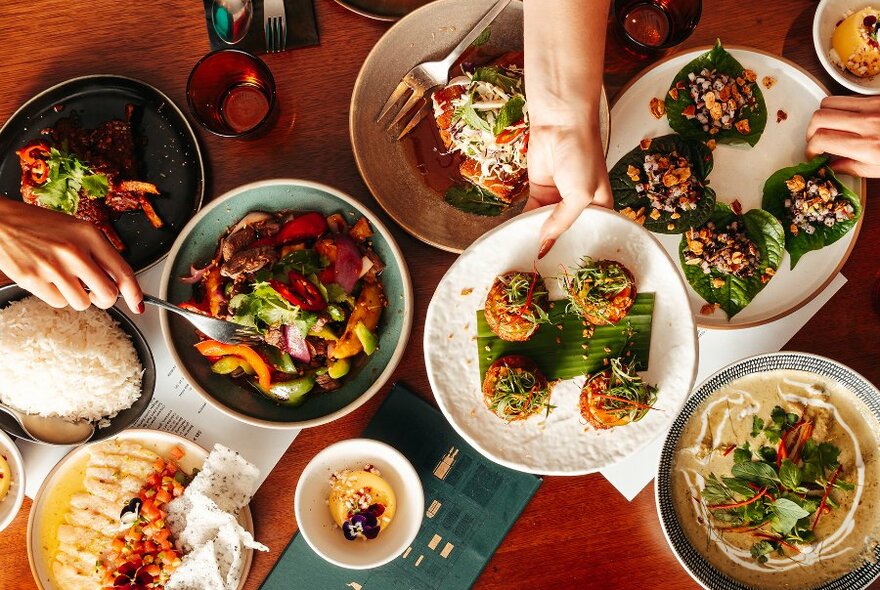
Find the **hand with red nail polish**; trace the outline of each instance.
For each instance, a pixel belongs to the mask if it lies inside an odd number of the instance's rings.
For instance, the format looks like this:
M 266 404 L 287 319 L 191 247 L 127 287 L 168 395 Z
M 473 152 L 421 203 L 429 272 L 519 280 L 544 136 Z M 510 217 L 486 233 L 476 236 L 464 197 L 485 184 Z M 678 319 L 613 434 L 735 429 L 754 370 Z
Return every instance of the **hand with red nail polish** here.
M 586 206 L 592 203 L 608 207 L 613 205 L 599 122 L 606 24 L 605 19 L 587 18 L 582 0 L 555 0 L 551 3 L 540 0 L 524 0 L 526 93 L 529 103 L 530 132 L 528 153 L 529 197 L 525 210 L 556 204 L 541 230 L 539 258 L 547 254 L 561 234 L 571 226 Z M 595 0 L 590 7 L 591 13 L 607 13 L 609 0 Z
M 93 304 L 104 309 L 113 306 L 121 293 L 131 310 L 140 314 L 143 310 L 143 295 L 132 270 L 96 226 L 64 214 L 0 197 L 0 270 L 18 284 L 54 307 L 60 308 L 68 306 L 81 311 Z

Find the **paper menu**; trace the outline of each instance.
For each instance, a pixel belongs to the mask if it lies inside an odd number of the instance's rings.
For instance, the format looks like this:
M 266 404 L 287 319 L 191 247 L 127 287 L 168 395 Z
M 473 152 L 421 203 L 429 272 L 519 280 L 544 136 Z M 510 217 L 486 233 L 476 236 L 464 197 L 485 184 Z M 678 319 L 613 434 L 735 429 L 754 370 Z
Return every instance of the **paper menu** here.
M 221 443 L 237 451 L 259 468 L 261 473 L 261 483 L 278 462 L 299 431 L 262 428 L 244 423 L 226 415 L 207 403 L 199 394 L 192 389 L 176 366 L 165 345 L 160 326 L 158 308 L 148 305 L 143 315 L 128 314 L 142 332 L 152 351 L 156 368 L 156 384 L 153 399 L 144 414 L 133 426 L 139 428 L 154 428 L 174 433 L 193 441 L 210 450 L 215 443 Z M 49 447 L 18 439 L 16 443 L 23 455 L 26 474 L 26 496 L 33 498 L 49 472 L 60 459 L 70 451 L 70 447 Z M 158 294 L 162 268 L 161 264 L 137 277 L 145 292 Z M 118 307 L 127 313 L 123 303 Z
M 846 278 L 839 273 L 825 290 L 801 309 L 777 321 L 761 326 L 736 330 L 699 330 L 699 366 L 695 386 L 720 369 L 740 359 L 759 354 L 779 351 L 831 298 L 846 282 Z M 631 457 L 600 472 L 629 502 L 648 485 L 654 477 L 665 437 L 665 431 L 649 445 Z

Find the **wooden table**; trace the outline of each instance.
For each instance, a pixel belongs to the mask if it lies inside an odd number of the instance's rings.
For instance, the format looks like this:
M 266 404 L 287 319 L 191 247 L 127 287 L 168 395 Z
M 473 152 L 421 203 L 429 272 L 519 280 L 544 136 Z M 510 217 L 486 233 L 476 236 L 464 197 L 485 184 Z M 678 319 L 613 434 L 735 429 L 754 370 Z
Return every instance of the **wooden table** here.
M 0 49 L 0 122 L 5 121 L 20 104 L 43 89 L 73 76 L 98 73 L 121 74 L 147 80 L 183 106 L 186 78 L 195 61 L 209 50 L 200 1 L 126 3 L 112 0 L 0 2 L 0 22 L 6 24 Z M 689 589 L 697 587 L 669 551 L 656 517 L 653 490 L 649 487 L 630 504 L 599 475 L 574 478 L 548 477 L 487 567 L 475 587 L 487 590 L 519 588 L 642 588 Z M 332 184 L 381 212 L 357 172 L 349 144 L 348 109 L 353 83 L 364 58 L 389 25 L 358 17 L 329 0 L 316 0 L 322 45 L 265 57 L 276 78 L 281 107 L 281 120 L 269 135 L 253 142 L 222 139 L 201 133 L 206 155 L 209 199 L 246 182 L 279 176 L 296 177 Z M 858 244 L 843 271 L 849 281 L 786 348 L 827 355 L 852 367 L 874 382 L 880 384 L 880 364 L 876 348 L 879 318 L 870 306 L 870 293 L 879 271 L 880 216 L 869 205 Z M 707 0 L 700 26 L 683 47 L 706 45 L 721 35 L 726 43 L 748 45 L 779 54 L 804 66 L 839 93 L 815 57 L 811 39 L 811 23 L 816 0 L 773 0 L 772 7 L 764 0 Z M 256 590 L 296 530 L 293 514 L 293 494 L 298 476 L 309 459 L 328 444 L 359 434 L 389 390 L 387 385 L 381 394 L 350 415 L 331 424 L 302 432 L 261 488 L 252 505 L 259 539 L 272 548 L 269 554 L 258 554 L 246 588 Z M 414 278 L 415 320 L 410 345 L 392 380 L 402 380 L 431 400 L 423 359 L 422 340 L 426 307 L 439 280 L 455 256 L 426 246 L 391 224 Z M 31 503 L 27 500 L 14 523 L 0 535 L 0 589 L 34 589 L 26 558 L 26 525 Z M 608 50 L 606 83 L 611 96 L 645 65 L 622 56 L 612 40 Z

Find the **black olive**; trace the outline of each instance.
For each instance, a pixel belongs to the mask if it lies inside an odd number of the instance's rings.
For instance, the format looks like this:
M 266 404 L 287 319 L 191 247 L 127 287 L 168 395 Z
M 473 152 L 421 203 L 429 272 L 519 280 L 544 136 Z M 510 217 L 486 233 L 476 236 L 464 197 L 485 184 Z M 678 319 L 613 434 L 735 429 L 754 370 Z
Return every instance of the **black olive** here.
M 122 510 L 120 514 L 120 518 L 123 518 L 126 514 L 134 512 L 135 516 L 139 515 L 142 504 L 142 501 L 136 497 L 131 499 Z

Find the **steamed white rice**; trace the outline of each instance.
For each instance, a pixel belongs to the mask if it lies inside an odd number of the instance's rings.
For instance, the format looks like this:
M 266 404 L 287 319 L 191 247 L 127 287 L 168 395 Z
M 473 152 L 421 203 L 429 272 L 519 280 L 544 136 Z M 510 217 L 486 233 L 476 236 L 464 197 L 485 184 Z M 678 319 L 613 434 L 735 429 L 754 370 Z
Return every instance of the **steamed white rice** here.
M 26 413 L 98 421 L 109 418 L 130 407 L 140 396 L 143 370 L 134 347 L 128 336 L 107 312 L 93 307 L 81 312 L 68 309 L 55 309 L 35 297 L 27 297 L 0 310 L 0 401 Z

